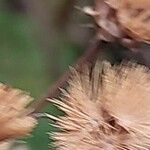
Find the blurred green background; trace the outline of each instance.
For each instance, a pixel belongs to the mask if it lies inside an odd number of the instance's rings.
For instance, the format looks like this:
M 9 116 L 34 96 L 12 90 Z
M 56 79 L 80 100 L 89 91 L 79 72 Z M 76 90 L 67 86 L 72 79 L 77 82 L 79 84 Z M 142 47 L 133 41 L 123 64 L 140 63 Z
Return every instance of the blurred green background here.
M 36 99 L 40 97 L 47 92 L 48 88 L 68 67 L 68 65 L 71 65 L 82 52 L 82 51 L 89 40 L 91 35 L 91 31 L 87 29 L 80 26 L 80 23 L 86 22 L 87 18 L 82 14 L 73 8 L 75 5 L 82 6 L 86 3 L 87 5 L 89 1 L 80 2 L 72 0 L 5 0 L 1 0 L 0 3 L 0 81 L 4 83 L 21 89 L 31 93 L 32 96 Z M 48 121 L 43 119 L 40 122 L 38 126 L 35 130 L 32 136 L 30 136 L 25 139 L 26 140 L 30 150 L 46 150 L 51 149 L 51 141 L 47 133 L 49 131 L 55 130 L 48 123 Z M 56 114 L 59 112 L 52 106 L 47 106 L 44 111 Z

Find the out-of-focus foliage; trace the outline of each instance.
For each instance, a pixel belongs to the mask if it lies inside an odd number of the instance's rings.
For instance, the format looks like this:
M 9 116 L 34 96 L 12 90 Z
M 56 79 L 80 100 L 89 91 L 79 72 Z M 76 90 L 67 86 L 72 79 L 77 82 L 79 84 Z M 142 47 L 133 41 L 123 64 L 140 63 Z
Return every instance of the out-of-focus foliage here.
M 148 0 L 118 0 L 95 0 L 95 5 L 92 7 L 84 7 L 83 11 L 94 18 L 96 25 L 97 40 L 98 39 L 103 40 L 109 42 L 119 41 L 120 43 L 129 48 L 133 50 L 137 49 L 139 47 L 141 48 L 142 43 L 149 43 L 150 37 L 150 32 L 149 25 L 150 19 L 149 20 L 150 11 L 149 13 L 150 5 L 150 1 Z

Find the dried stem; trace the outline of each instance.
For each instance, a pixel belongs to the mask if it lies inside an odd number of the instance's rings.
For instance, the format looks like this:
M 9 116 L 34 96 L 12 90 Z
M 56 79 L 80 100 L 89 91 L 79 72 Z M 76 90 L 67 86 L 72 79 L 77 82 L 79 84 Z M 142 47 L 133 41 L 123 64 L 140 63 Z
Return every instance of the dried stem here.
M 61 88 L 65 87 L 67 81 L 70 75 L 70 70 L 67 70 L 55 83 L 55 84 L 51 86 L 47 93 L 37 102 L 32 105 L 32 106 L 34 109 L 34 113 L 40 112 L 43 107 L 48 103 L 46 99 L 49 98 L 57 97 L 58 96 L 60 92 L 59 88 Z M 99 45 L 100 43 L 96 41 L 95 41 L 91 43 L 85 52 L 77 61 L 73 66 L 76 70 L 81 71 L 82 69 L 83 64 L 89 63 L 89 62 L 91 63 L 97 55 L 99 51 Z

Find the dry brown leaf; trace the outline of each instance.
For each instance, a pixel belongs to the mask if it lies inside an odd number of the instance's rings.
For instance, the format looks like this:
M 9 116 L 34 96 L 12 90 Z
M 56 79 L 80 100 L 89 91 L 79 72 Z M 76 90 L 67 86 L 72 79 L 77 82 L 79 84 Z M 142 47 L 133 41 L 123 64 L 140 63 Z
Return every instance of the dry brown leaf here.
M 10 142 L 0 142 L 0 150 L 11 150 L 12 143 Z

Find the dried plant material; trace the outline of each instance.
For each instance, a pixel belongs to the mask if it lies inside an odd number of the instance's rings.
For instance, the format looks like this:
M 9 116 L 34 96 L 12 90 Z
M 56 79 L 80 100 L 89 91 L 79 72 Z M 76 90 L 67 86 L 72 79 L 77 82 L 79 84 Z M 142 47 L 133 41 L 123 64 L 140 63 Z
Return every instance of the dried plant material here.
M 140 41 L 150 42 L 150 1 L 148 0 L 123 0 L 118 9 L 118 14 L 117 12 L 118 20 L 125 30 L 132 38 L 137 40 Z
M 79 73 L 72 69 L 73 75 L 71 81 L 69 81 L 69 86 L 67 90 L 63 90 L 63 95 L 61 100 L 54 99 L 49 101 L 53 102 L 60 109 L 65 112 L 65 116 L 55 117 L 51 115 L 46 115 L 57 122 L 56 123 L 55 126 L 61 130 L 52 134 L 55 140 L 56 149 L 61 150 L 130 150 L 150 150 L 150 70 L 142 66 L 135 64 L 129 63 L 118 66 L 111 66 L 108 62 L 101 65 L 97 63 L 94 69 L 91 71 L 85 67 L 84 73 Z
M 12 143 L 10 142 L 0 142 L 0 150 L 11 150 Z
M 32 98 L 28 95 L 20 90 L 16 89 L 13 89 L 3 84 L 1 84 L 0 87 L 0 141 L 12 138 L 16 138 L 30 133 L 35 125 L 36 124 L 36 120 L 32 117 L 27 115 L 29 110 L 28 111 L 27 105 L 31 102 Z
M 97 31 L 97 37 L 98 39 L 106 41 L 111 42 L 118 40 L 124 45 L 130 48 L 134 47 L 136 44 L 134 43 L 148 43 L 149 45 L 150 39 L 150 1 L 148 0 L 95 0 L 95 5 L 92 9 L 92 7 L 86 7 L 83 9 L 85 13 L 93 17 L 97 26 L 96 25 Z M 134 44 L 131 46 L 132 42 Z

